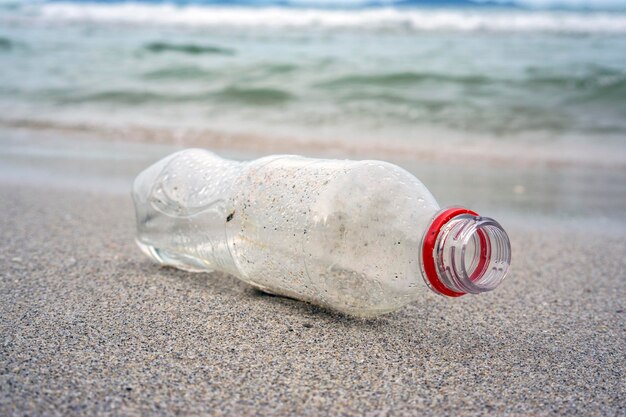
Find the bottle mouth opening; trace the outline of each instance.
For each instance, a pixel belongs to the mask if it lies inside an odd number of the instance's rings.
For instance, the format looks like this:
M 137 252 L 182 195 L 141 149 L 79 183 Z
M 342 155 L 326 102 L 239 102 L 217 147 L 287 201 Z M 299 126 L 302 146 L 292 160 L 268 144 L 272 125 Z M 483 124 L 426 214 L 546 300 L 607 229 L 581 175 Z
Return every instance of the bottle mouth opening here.
M 476 294 L 493 290 L 500 284 L 507 274 L 511 259 L 511 250 L 509 238 L 498 222 L 490 218 L 480 216 L 476 213 L 465 209 L 448 209 L 435 218 L 425 237 L 423 245 L 423 263 L 427 282 L 432 289 L 441 294 L 451 296 L 459 296 L 467 293 Z

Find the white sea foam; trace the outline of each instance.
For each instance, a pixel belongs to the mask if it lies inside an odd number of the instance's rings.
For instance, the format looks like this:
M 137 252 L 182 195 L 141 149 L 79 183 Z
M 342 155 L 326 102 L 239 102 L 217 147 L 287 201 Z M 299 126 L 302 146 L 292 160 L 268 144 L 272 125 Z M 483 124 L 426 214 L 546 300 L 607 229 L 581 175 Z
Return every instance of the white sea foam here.
M 352 10 L 299 9 L 275 7 L 259 8 L 208 6 L 179 6 L 168 4 L 146 4 L 134 3 L 108 4 L 44 3 L 31 10 L 40 19 L 59 21 L 82 21 L 147 25 L 176 25 L 206 27 L 222 26 L 249 27 L 306 27 L 368 29 L 401 29 L 423 31 L 562 32 L 571 33 L 626 33 L 626 13 L 593 12 L 501 10 L 455 9 L 413 9 L 383 8 Z

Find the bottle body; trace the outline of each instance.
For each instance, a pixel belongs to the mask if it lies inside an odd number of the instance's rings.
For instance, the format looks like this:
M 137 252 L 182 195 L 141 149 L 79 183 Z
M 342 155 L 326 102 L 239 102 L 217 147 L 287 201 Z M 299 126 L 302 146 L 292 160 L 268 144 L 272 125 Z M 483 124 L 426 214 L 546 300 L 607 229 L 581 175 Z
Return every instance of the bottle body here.
M 133 191 L 138 223 L 137 241 L 144 252 L 160 263 L 192 271 L 219 270 L 230 274 L 266 292 L 300 299 L 353 315 L 372 316 L 395 310 L 412 301 L 426 288 L 422 257 L 422 239 L 440 208 L 434 198 L 418 179 L 399 167 L 385 162 L 315 159 L 286 155 L 273 156 L 246 162 L 228 161 L 204 150 L 189 149 L 170 156 L 148 168 L 137 177 Z

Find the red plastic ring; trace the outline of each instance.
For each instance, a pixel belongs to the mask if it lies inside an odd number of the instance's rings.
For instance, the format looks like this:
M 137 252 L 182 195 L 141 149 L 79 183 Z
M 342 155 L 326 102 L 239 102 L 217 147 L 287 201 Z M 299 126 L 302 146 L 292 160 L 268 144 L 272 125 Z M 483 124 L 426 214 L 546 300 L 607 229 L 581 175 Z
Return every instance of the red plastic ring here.
M 422 249 L 422 260 L 426 277 L 431 286 L 436 292 L 449 297 L 457 297 L 467 294 L 462 292 L 458 292 L 448 289 L 440 280 L 437 271 L 433 254 L 437 238 L 443 226 L 454 217 L 464 214 L 469 214 L 475 216 L 479 215 L 475 212 L 466 208 L 454 207 L 445 210 L 435 217 L 430 226 L 424 238 Z

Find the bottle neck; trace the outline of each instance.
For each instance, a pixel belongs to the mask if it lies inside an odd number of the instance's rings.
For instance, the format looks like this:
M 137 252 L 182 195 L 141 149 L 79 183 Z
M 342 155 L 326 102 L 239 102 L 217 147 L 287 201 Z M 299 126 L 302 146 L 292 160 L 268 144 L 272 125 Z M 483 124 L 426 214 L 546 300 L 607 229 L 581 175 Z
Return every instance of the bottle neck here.
M 425 281 L 436 293 L 456 298 L 467 293 L 477 294 L 493 290 L 500 284 L 507 274 L 511 258 L 510 242 L 505 231 L 495 220 L 480 216 L 473 211 L 461 208 L 445 209 L 435 217 L 422 240 L 422 262 Z

